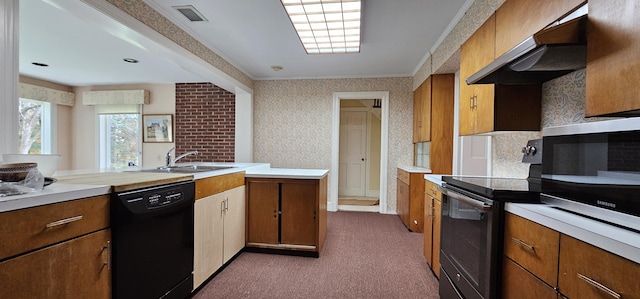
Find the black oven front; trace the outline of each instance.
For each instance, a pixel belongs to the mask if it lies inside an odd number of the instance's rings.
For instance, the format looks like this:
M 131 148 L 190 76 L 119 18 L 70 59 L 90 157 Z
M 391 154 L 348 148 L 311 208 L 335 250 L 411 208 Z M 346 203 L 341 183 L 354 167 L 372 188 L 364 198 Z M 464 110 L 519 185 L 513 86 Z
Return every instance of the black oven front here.
M 441 267 L 440 298 L 464 298 L 468 299 L 481 298 L 495 298 L 498 266 L 498 251 L 499 226 L 500 202 L 492 200 L 450 185 L 446 185 L 446 194 L 443 198 L 442 215 Z
M 629 121 L 605 121 L 603 122 L 550 128 L 543 132 L 543 141 L 544 147 L 541 184 L 543 201 L 556 207 L 624 227 L 639 230 L 640 204 L 640 126 Z

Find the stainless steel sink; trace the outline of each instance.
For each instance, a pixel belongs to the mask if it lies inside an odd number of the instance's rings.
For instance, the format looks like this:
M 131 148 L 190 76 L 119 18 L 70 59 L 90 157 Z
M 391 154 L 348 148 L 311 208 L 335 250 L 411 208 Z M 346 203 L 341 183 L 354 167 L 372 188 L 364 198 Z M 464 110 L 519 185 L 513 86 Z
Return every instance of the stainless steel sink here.
M 140 171 L 147 172 L 172 173 L 195 173 L 213 171 L 226 169 L 233 168 L 232 166 L 222 166 L 200 165 L 180 165 L 178 166 L 162 166 L 154 169 L 150 169 L 142 170 Z

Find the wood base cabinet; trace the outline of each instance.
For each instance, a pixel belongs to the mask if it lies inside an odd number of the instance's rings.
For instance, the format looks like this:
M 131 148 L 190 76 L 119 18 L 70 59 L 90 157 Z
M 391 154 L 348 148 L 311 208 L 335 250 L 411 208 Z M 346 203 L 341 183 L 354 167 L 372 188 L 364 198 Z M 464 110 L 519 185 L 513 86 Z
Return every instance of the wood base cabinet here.
M 410 231 L 415 232 L 422 233 L 424 225 L 424 176 L 425 172 L 410 172 L 399 167 L 397 170 L 397 212 L 403 223 Z
M 0 281 L 0 298 L 111 298 L 111 236 L 109 226 L 109 195 L 95 197 L 0 213 Z
M 196 181 L 196 201 L 194 205 L 194 289 L 198 287 L 233 257 L 245 247 L 245 241 L 246 205 L 244 179 L 244 173 L 235 173 Z
M 247 192 L 247 247 L 271 249 L 291 250 L 312 252 L 318 255 L 322 248 L 326 234 L 327 202 L 327 175 L 320 179 L 287 179 L 265 178 L 246 178 Z
M 424 222 L 424 255 L 431 269 L 438 278 L 440 278 L 440 248 L 442 208 L 442 193 L 437 189 L 437 185 L 425 179 L 425 185 Z

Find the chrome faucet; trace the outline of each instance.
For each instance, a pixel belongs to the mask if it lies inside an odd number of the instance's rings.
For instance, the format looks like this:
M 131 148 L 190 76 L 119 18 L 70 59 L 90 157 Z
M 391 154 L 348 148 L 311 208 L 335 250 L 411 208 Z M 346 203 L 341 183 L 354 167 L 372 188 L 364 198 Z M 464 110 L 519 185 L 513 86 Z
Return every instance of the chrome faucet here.
M 198 151 L 191 151 L 178 156 L 174 159 L 172 159 L 171 152 L 174 151 L 175 151 L 175 147 L 173 147 L 167 152 L 166 157 L 166 163 L 165 167 L 169 167 L 174 165 L 176 161 L 177 161 L 187 156 L 192 155 L 197 155 L 198 153 Z
M 170 164 L 172 165 L 179 160 L 187 156 L 192 155 L 198 155 L 198 151 L 189 151 L 191 152 L 187 152 L 178 156 L 174 159 L 172 160 Z

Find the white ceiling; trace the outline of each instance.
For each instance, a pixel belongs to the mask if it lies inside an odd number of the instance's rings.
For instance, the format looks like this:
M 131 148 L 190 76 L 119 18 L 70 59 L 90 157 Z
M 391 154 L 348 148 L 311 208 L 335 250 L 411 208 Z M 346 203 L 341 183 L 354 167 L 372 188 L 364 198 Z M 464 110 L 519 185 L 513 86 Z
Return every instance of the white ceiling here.
M 412 76 L 429 54 L 464 13 L 473 0 L 363 0 L 362 48 L 358 54 L 307 55 L 302 46 L 279 0 L 191 0 L 178 2 L 174 0 L 144 0 L 144 1 L 253 79 L 347 78 L 362 77 Z M 20 74 L 74 86 L 140 83 L 198 82 L 204 79 L 181 66 L 152 41 L 77 0 L 20 0 Z M 195 6 L 209 21 L 205 22 L 191 22 L 169 6 L 187 4 Z M 137 64 L 124 63 L 122 58 L 135 58 L 141 62 Z M 32 61 L 50 64 L 47 68 L 32 66 Z M 283 70 L 277 72 L 271 69 L 272 64 L 282 66 Z

